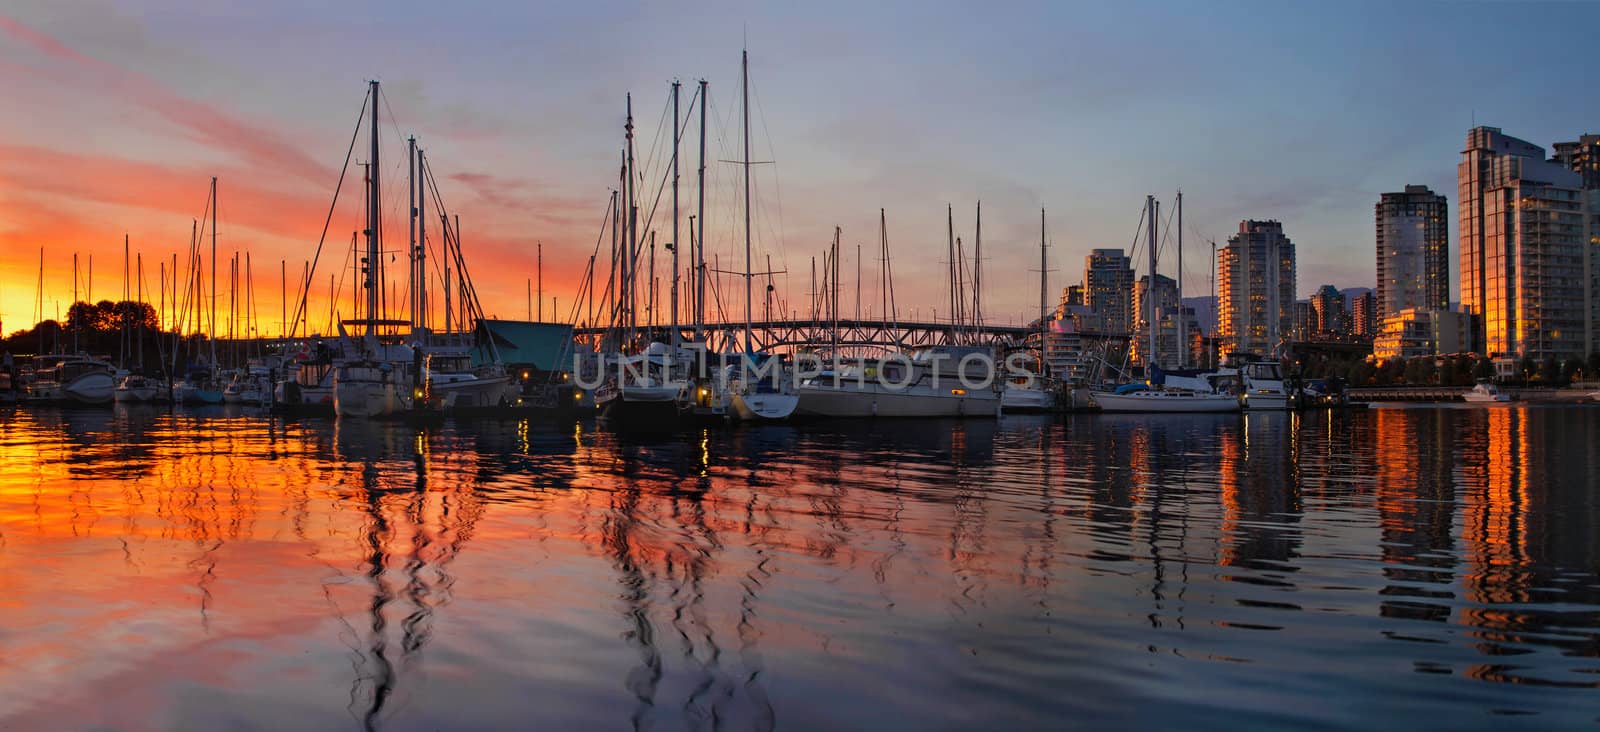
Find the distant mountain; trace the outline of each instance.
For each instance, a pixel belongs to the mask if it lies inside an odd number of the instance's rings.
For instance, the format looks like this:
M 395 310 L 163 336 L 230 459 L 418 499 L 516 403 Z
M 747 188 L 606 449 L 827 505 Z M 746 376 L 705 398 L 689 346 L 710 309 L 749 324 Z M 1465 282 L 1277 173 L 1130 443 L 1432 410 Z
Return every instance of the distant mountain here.
M 1216 324 L 1217 314 L 1216 298 L 1209 296 L 1185 297 L 1182 301 L 1184 306 L 1193 308 L 1195 315 L 1195 321 L 1204 333 L 1214 333 Z

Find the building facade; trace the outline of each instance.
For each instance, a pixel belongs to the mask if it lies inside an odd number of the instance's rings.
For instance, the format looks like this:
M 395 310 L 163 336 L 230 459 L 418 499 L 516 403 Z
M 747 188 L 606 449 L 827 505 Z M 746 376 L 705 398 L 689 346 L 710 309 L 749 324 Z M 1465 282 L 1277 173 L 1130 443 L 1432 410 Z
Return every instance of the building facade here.
M 1600 302 L 1595 296 L 1595 247 L 1586 210 L 1591 206 L 1581 175 L 1562 163 L 1546 161 L 1543 148 L 1503 134 L 1498 128 L 1478 127 L 1470 130 L 1458 169 L 1460 230 L 1461 305 L 1472 321 L 1471 350 L 1496 358 L 1574 358 L 1594 350 L 1595 311 Z
M 1348 316 L 1345 296 L 1340 290 L 1332 285 L 1322 285 L 1311 298 L 1310 303 L 1314 314 L 1313 333 L 1315 338 L 1328 339 L 1338 339 L 1348 335 Z
M 1577 141 L 1556 143 L 1551 161 L 1578 173 L 1582 189 L 1581 200 L 1585 213 L 1585 227 L 1584 238 L 1587 243 L 1585 251 L 1586 319 L 1585 335 L 1586 353 L 1600 352 L 1600 134 L 1583 134 Z
M 1373 340 L 1373 355 L 1380 360 L 1414 358 L 1464 352 L 1469 335 L 1466 316 L 1458 312 L 1418 308 L 1406 308 L 1384 319 L 1382 329 Z
M 1228 239 L 1227 246 L 1218 251 L 1217 269 L 1218 317 L 1217 335 L 1225 352 L 1272 355 L 1286 342 L 1294 328 L 1295 278 L 1295 249 L 1278 221 L 1245 220 L 1240 222 L 1238 233 Z
M 1089 322 L 1082 324 L 1085 329 L 1114 334 L 1130 334 L 1134 325 L 1132 305 L 1135 281 L 1130 259 L 1122 249 L 1094 249 L 1086 259 L 1083 286 L 1083 302 L 1089 309 Z
M 1376 319 L 1380 320 L 1409 307 L 1448 311 L 1451 296 L 1448 251 L 1447 200 L 1424 185 L 1407 185 L 1403 192 L 1382 194 L 1375 207 L 1376 231 Z
M 1364 340 L 1370 340 L 1375 337 L 1377 330 L 1376 307 L 1376 295 L 1372 292 L 1366 292 L 1350 299 L 1351 313 L 1351 330 L 1354 337 Z
M 1152 304 L 1154 316 L 1156 364 L 1169 369 L 1179 368 L 1186 344 L 1184 311 L 1179 300 L 1176 280 L 1164 275 L 1156 275 L 1153 291 L 1150 283 L 1152 279 L 1147 275 L 1139 279 L 1134 291 L 1134 309 L 1136 326 L 1130 346 L 1135 362 L 1148 364 L 1151 350 Z M 1193 311 L 1189 308 L 1187 321 L 1192 322 Z

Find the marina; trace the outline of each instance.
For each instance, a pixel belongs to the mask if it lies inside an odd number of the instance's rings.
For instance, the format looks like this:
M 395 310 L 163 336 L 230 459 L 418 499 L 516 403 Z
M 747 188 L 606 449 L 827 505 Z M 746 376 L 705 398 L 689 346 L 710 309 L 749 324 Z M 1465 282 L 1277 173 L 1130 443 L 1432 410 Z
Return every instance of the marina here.
M 0 126 L 0 732 L 588 730 L 1568 730 L 1600 723 L 1600 133 L 1600 97 L 1581 93 L 1600 5 L 1494 2 L 1452 5 L 1085 3 L 677 6 L 549 3 L 177 6 L 133 0 L 85 5 L 26 0 L 0 10 L 0 72 L 13 113 Z
M 262 714 L 296 729 L 587 728 L 863 728 L 871 726 L 1057 728 L 1064 717 L 1095 727 L 1360 726 L 1367 715 L 1421 727 L 1575 728 L 1594 719 L 1594 619 L 1600 611 L 1593 476 L 1600 471 L 1600 408 L 1557 405 L 1178 415 L 1087 415 L 789 425 L 644 434 L 611 431 L 598 422 L 456 421 L 421 426 L 366 420 L 253 417 L 234 405 L 168 408 L 124 404 L 113 409 L 37 409 L 10 414 L 0 448 L 0 565 L 13 591 L 0 613 L 6 632 L 0 721 L 20 729 L 103 727 L 137 716 L 149 728 L 239 727 Z M 1272 689 L 1245 706 L 1230 698 L 1241 688 Z

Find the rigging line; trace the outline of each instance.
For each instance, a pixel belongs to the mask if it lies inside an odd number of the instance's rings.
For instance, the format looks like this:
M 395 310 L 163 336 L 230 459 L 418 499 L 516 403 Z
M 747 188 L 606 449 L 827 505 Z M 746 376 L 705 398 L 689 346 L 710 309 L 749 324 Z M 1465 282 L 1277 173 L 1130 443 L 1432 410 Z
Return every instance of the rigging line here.
M 592 291 L 594 285 L 593 278 L 593 269 L 597 261 L 601 245 L 604 241 L 610 227 L 612 206 L 610 196 L 608 196 L 603 215 L 600 229 L 592 253 L 586 276 L 588 287 Z M 581 284 L 580 291 L 573 307 L 581 309 L 584 292 Z M 575 322 L 576 315 L 572 316 Z M 594 324 L 589 324 L 592 328 Z
M 662 174 L 662 179 L 654 199 L 643 223 L 642 230 L 648 232 L 652 224 L 654 215 L 658 210 L 665 188 L 666 183 L 671 173 L 669 157 Z M 684 134 L 688 132 L 687 123 L 690 115 L 686 115 L 684 124 L 680 125 L 676 143 L 681 146 Z M 695 95 L 691 97 L 688 105 L 692 107 L 698 95 L 697 89 Z M 645 180 L 641 175 L 641 184 Z M 677 242 L 673 242 L 674 246 L 677 247 Z M 682 160 L 680 156 L 680 165 Z
M 1175 212 L 1169 211 L 1166 217 L 1166 223 L 1162 233 L 1157 251 L 1160 253 L 1165 253 L 1167 244 L 1170 238 L 1172 228 L 1175 218 Z
M 752 96 L 757 108 L 758 116 L 762 124 L 763 133 L 766 137 L 768 146 L 768 153 L 767 158 L 772 161 L 777 213 L 777 230 L 772 233 L 780 246 L 786 241 L 783 217 L 781 187 L 781 178 L 778 174 L 777 165 L 777 158 L 773 141 L 758 91 L 752 91 Z M 780 260 L 783 265 L 783 269 L 787 270 L 786 249 L 780 248 Z M 752 83 L 748 86 L 753 90 L 757 86 Z
M 455 230 L 456 245 L 452 258 L 457 266 L 457 275 L 471 308 L 470 314 L 482 320 L 484 316 L 480 301 L 469 272 L 467 271 L 465 259 L 461 249 L 460 232 Z M 448 219 L 450 215 L 440 193 L 430 164 L 425 171 L 439 213 L 446 218 L 444 231 L 448 232 L 452 230 L 452 225 Z
M 313 281 L 329 227 L 336 208 L 343 181 L 347 172 L 355 144 L 359 136 L 367 107 L 367 102 L 371 95 L 370 88 L 364 97 L 358 118 L 336 186 L 334 196 L 327 215 L 321 235 L 307 274 L 307 282 Z M 293 338 L 298 330 L 298 324 L 305 313 L 307 302 L 311 289 L 309 284 L 305 284 L 301 299 L 297 306 L 293 322 L 297 325 L 289 332 L 289 337 Z

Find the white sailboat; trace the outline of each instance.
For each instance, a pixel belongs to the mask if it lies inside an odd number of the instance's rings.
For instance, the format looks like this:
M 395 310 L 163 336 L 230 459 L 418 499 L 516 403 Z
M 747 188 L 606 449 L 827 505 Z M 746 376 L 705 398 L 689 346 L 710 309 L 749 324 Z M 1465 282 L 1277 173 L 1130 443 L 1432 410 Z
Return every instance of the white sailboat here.
M 1048 339 L 1048 272 L 1046 256 L 1047 243 L 1045 225 L 1045 211 L 1041 208 L 1040 251 L 1040 277 L 1039 346 L 1036 362 L 1037 367 L 1033 372 L 1008 378 L 1001 396 L 1001 410 L 1007 413 L 1037 413 L 1053 411 L 1057 408 L 1061 383 L 1046 373 L 1048 369 L 1046 354 Z
M 748 51 L 742 51 L 741 63 L 744 161 L 742 161 L 744 190 L 745 289 L 746 293 L 745 316 L 744 353 L 739 355 L 736 376 L 729 381 L 732 393 L 732 403 L 738 416 L 745 421 L 774 421 L 788 419 L 797 409 L 799 398 L 795 392 L 792 378 L 786 378 L 783 359 L 753 349 L 752 309 L 753 305 L 752 239 L 751 230 L 750 129 Z M 762 365 L 774 367 L 778 372 L 764 379 L 758 375 Z
M 121 403 L 136 403 L 151 402 L 155 400 L 159 386 L 155 382 L 140 374 L 131 374 L 124 377 L 116 386 L 114 393 L 114 401 Z
M 33 380 L 28 386 L 25 400 L 35 402 L 98 405 L 113 402 L 116 384 L 113 369 L 108 363 L 82 355 L 52 357 L 50 365 L 35 370 Z
M 380 211 L 381 193 L 380 180 L 379 81 L 369 81 L 370 156 L 367 179 L 368 191 L 367 200 L 366 251 L 364 257 L 364 290 L 366 297 L 363 319 L 338 323 L 341 340 L 351 341 L 344 332 L 344 324 L 363 325 L 363 335 L 353 350 L 358 351 L 354 359 L 335 364 L 332 389 L 335 413 L 340 417 L 373 418 L 392 416 L 409 407 L 413 398 L 412 366 L 417 354 L 409 345 L 393 342 L 393 337 L 380 337 L 379 328 L 406 325 L 407 321 L 384 320 L 380 316 L 380 294 L 384 285 Z
M 1145 316 L 1149 335 L 1149 350 L 1146 359 L 1146 371 L 1150 376 L 1148 385 L 1130 384 L 1114 389 L 1091 391 L 1090 401 L 1102 412 L 1183 413 L 1208 412 L 1233 412 L 1242 409 L 1238 395 L 1213 391 L 1205 387 L 1206 381 L 1198 380 L 1185 386 L 1167 386 L 1159 375 L 1156 297 L 1145 297 L 1147 303 Z M 1148 196 L 1146 213 L 1149 262 L 1149 286 L 1153 291 L 1156 281 L 1156 266 L 1158 207 L 1154 196 Z
M 970 346 L 935 346 L 916 350 L 905 356 L 873 362 L 857 361 L 844 364 L 837 372 L 829 371 L 806 380 L 799 385 L 797 415 L 813 417 L 994 417 L 1000 410 L 1002 386 L 993 376 L 992 370 L 976 363 L 972 356 L 989 357 L 986 349 Z M 959 372 L 964 368 L 967 379 L 963 381 Z M 970 388 L 968 384 L 988 386 Z

